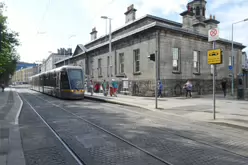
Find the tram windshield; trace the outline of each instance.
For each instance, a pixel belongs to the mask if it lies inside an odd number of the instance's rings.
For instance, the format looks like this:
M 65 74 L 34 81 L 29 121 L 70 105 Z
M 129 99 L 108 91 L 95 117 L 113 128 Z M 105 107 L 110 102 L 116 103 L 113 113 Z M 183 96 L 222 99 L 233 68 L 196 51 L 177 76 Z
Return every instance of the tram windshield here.
M 70 81 L 71 89 L 77 89 L 75 90 L 82 89 L 84 88 L 83 81 L 83 74 L 82 70 L 78 69 L 69 69 L 68 72 L 68 76 Z

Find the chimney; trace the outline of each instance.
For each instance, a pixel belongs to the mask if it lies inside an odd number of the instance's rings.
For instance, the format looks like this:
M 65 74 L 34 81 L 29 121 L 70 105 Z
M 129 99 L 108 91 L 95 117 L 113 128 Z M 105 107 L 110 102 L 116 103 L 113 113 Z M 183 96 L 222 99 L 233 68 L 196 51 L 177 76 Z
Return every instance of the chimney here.
M 97 32 L 95 26 L 92 30 L 91 34 L 90 32 L 91 36 L 91 41 L 95 40 L 97 37 Z
M 206 35 L 208 31 L 208 30 L 213 28 L 217 28 L 219 23 L 220 23 L 217 19 L 216 21 L 216 16 L 211 14 L 209 19 L 205 20 L 204 22 L 206 25 Z
M 128 23 L 135 20 L 136 18 L 136 11 L 138 10 L 135 9 L 133 4 L 131 5 L 127 8 L 127 10 L 124 14 L 126 15 L 126 19 L 125 23 Z

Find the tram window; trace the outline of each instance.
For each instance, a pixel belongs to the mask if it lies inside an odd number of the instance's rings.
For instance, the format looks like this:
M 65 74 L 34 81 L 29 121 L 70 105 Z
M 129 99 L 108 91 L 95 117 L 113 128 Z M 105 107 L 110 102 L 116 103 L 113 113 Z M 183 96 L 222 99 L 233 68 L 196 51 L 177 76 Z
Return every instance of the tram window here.
M 49 73 L 48 81 L 48 85 L 51 86 L 52 86 L 52 73 Z
M 83 75 L 82 70 L 78 69 L 71 69 L 67 72 L 69 73 L 69 77 L 72 89 L 80 89 L 84 88 L 83 81 Z
M 52 86 L 55 87 L 56 87 L 56 75 L 55 71 L 52 75 L 52 81 L 53 79 Z
M 68 78 L 67 72 L 61 72 L 61 89 L 70 89 Z

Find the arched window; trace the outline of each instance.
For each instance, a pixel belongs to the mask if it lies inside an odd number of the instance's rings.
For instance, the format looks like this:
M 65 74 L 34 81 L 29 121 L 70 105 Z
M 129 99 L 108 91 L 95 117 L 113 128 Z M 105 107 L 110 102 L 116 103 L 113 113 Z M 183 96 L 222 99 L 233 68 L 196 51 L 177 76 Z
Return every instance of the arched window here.
M 200 9 L 198 5 L 196 8 L 196 16 L 199 16 L 200 14 Z

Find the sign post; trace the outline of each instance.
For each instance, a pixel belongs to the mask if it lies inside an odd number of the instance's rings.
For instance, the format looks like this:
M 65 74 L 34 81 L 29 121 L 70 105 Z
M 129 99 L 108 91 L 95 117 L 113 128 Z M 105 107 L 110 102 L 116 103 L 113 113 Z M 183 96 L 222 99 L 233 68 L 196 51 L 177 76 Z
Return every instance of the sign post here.
M 213 42 L 213 50 L 209 50 L 208 53 L 208 64 L 213 65 L 213 118 L 215 121 L 216 115 L 216 104 L 215 89 L 216 83 L 215 85 L 216 79 L 215 81 L 216 75 L 216 64 L 221 64 L 222 62 L 222 51 L 220 49 L 216 49 L 216 40 L 220 39 L 219 38 L 219 29 L 217 28 L 213 28 L 208 31 L 208 40 L 209 42 Z

